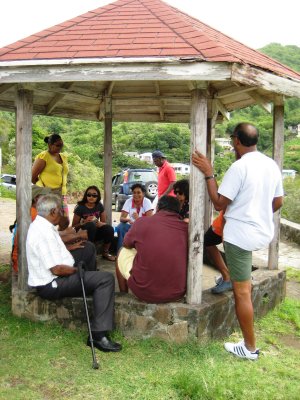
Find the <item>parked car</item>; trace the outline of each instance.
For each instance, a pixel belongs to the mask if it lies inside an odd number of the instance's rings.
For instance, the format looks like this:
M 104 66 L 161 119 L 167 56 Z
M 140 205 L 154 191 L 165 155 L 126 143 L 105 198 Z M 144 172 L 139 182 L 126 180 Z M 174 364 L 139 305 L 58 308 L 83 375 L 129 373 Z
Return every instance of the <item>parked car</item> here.
M 115 211 L 121 211 L 124 204 L 127 199 L 132 196 L 131 187 L 134 183 L 139 183 L 143 184 L 146 190 L 145 196 L 152 201 L 156 197 L 157 193 L 157 172 L 153 169 L 148 169 L 129 169 L 121 171 L 116 175 L 112 179 L 112 204 L 115 204 Z
M 4 186 L 5 187 L 10 190 L 16 190 L 16 175 L 4 174 L 2 174 L 1 177 L 0 185 Z

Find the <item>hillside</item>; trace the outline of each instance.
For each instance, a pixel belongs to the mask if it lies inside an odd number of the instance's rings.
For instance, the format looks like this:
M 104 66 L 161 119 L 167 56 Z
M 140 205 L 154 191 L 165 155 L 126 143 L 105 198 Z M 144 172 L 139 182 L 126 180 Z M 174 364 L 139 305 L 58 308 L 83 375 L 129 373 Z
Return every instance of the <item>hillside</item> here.
M 63 138 L 65 145 L 64 151 L 68 153 L 70 166 L 69 189 L 72 192 L 84 189 L 87 185 L 94 183 L 102 187 L 103 183 L 103 124 L 99 123 L 58 118 L 38 116 L 33 119 L 33 156 L 46 147 L 42 139 L 51 133 L 59 133 Z M 115 172 L 121 168 L 130 167 L 145 166 L 138 159 L 126 157 L 122 152 L 129 151 L 147 152 L 158 148 L 165 152 L 171 162 L 189 162 L 190 140 L 190 131 L 187 124 L 113 123 L 113 171 Z M 221 137 L 231 132 L 236 123 L 245 120 L 254 123 L 260 129 L 260 137 L 259 148 L 271 155 L 272 137 L 272 116 L 258 106 L 254 106 L 242 110 L 233 112 L 230 121 L 216 127 L 216 134 Z M 288 126 L 300 123 L 300 99 L 287 99 L 285 109 L 285 152 L 284 167 L 295 169 L 300 172 L 299 160 L 300 156 L 300 140 L 288 130 Z M 15 158 L 14 154 L 15 146 L 15 122 L 13 114 L 0 112 L 0 144 L 2 148 L 3 167 L 1 171 L 11 173 L 15 172 Z M 264 53 L 295 69 L 300 71 L 300 48 L 296 46 L 281 46 L 280 44 L 272 43 L 259 50 Z M 215 167 L 220 177 L 232 161 L 230 157 L 216 157 Z M 221 150 L 216 147 L 216 154 Z

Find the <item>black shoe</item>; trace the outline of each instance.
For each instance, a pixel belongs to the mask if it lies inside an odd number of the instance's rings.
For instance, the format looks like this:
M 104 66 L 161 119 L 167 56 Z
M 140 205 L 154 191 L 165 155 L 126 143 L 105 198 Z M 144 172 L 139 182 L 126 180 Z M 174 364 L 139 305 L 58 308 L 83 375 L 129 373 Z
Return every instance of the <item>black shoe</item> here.
M 94 347 L 95 347 L 99 350 L 105 352 L 116 352 L 121 351 L 122 347 L 121 344 L 114 342 L 110 340 L 105 336 L 98 340 L 93 339 Z M 90 338 L 88 336 L 87 342 L 87 346 L 91 346 Z

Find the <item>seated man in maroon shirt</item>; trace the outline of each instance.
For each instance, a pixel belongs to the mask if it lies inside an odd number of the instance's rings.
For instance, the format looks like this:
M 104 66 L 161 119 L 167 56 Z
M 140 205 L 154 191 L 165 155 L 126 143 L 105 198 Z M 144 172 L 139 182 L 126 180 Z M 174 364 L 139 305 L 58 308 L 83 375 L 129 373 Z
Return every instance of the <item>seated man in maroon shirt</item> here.
M 180 299 L 185 295 L 186 289 L 186 284 L 188 249 L 188 224 L 181 220 L 179 216 L 180 206 L 179 202 L 176 198 L 169 196 L 162 196 L 158 202 L 156 214 L 149 218 L 140 218 L 134 223 L 124 239 L 123 246 L 120 251 L 118 256 L 116 270 L 119 286 L 121 292 L 128 292 L 128 287 L 138 299 L 142 300 L 149 303 L 162 303 L 175 301 Z

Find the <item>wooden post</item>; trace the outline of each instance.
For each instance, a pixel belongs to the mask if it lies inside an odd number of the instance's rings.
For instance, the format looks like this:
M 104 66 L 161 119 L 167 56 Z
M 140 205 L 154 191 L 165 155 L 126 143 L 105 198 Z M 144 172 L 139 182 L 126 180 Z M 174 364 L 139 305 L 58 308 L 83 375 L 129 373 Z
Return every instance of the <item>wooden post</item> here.
M 207 122 L 207 151 L 206 149 L 207 158 L 213 163 L 214 156 L 213 151 L 214 153 L 214 138 L 212 126 L 212 119 L 208 117 Z M 205 204 L 204 225 L 204 231 L 205 233 L 210 226 L 211 226 L 212 218 L 212 203 L 207 191 L 206 190 L 205 200 Z
M 206 187 L 203 174 L 191 164 L 190 183 L 190 193 L 189 197 L 190 201 L 189 243 L 188 273 L 187 286 L 187 303 L 192 304 L 200 304 L 202 296 L 202 280 L 203 258 L 204 215 L 205 209 L 205 199 Z M 207 118 L 207 108 L 208 98 L 206 90 L 197 89 L 192 91 L 191 116 L 191 155 L 197 148 L 201 153 L 206 154 Z
M 32 157 L 32 123 L 33 101 L 33 91 L 22 89 L 17 91 L 16 104 L 16 200 L 17 207 L 16 212 L 18 228 L 18 289 L 22 291 L 27 290 L 28 272 L 26 256 L 26 241 L 27 233 L 31 220 L 30 216 L 31 198 L 31 179 Z
M 106 212 L 107 216 L 107 223 L 110 224 L 112 223 L 112 104 L 111 97 L 107 96 L 105 99 L 105 109 L 104 126 L 105 130 L 104 139 L 104 208 Z
M 284 102 L 282 96 L 277 96 L 274 102 L 273 117 L 273 158 L 279 166 L 281 171 L 283 166 L 284 144 Z M 280 234 L 280 224 L 281 212 L 279 209 L 274 215 L 274 226 L 275 230 L 273 239 L 269 246 L 268 257 L 268 269 L 278 269 L 279 250 Z

